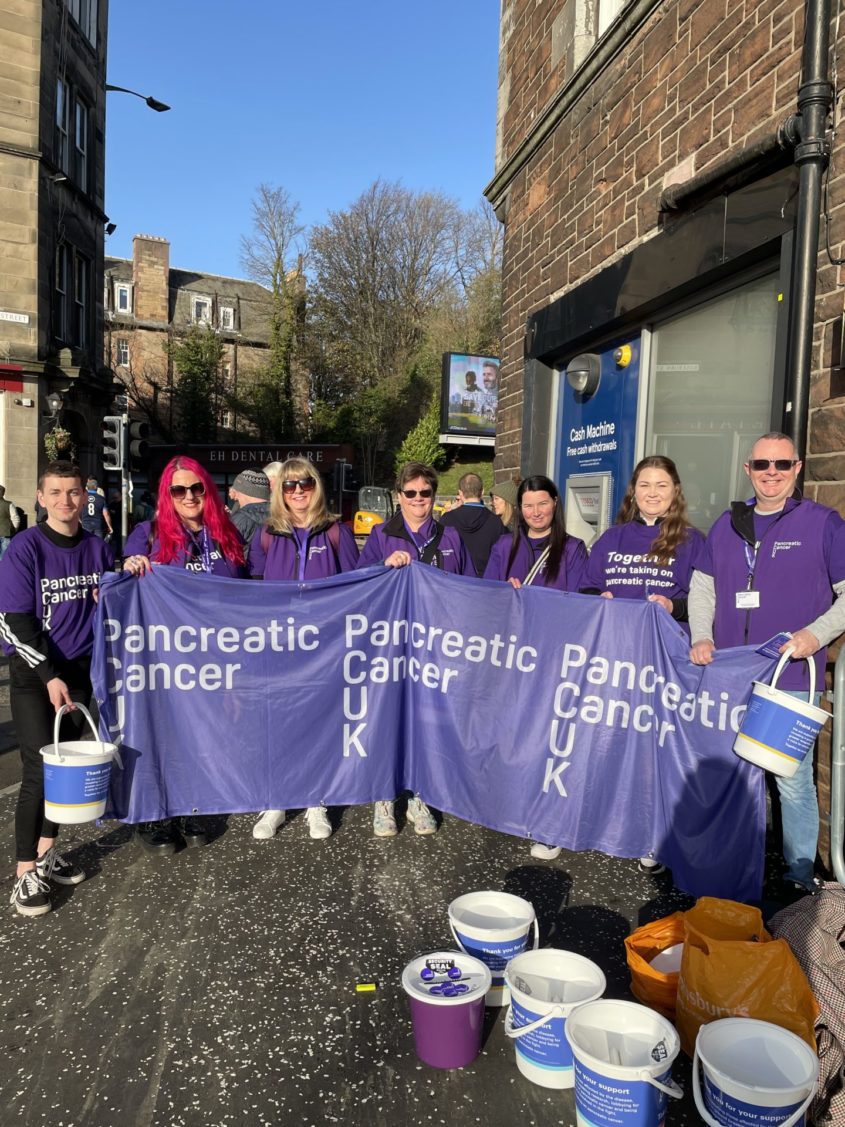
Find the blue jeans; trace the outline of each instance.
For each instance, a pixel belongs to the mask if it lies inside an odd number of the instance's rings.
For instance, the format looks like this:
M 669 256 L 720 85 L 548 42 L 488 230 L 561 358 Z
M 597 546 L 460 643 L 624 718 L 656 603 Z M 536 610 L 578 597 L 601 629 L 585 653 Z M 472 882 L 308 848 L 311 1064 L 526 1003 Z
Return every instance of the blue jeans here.
M 818 843 L 819 825 L 819 814 L 818 801 L 813 772 L 814 749 L 806 755 L 795 775 L 790 778 L 775 776 L 780 797 L 783 841 L 783 854 L 787 866 L 784 879 L 809 889 L 813 888 L 814 865 Z M 807 692 L 785 690 L 792 695 L 807 702 Z M 821 694 L 817 692 L 813 703 L 818 706 Z

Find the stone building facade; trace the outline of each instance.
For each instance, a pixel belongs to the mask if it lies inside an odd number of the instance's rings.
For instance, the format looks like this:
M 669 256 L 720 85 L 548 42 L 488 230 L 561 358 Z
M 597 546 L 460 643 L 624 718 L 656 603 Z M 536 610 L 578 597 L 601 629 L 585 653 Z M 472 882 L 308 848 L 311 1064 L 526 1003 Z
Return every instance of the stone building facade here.
M 105 361 L 127 389 L 132 414 L 145 417 L 164 434 L 171 433 L 178 408 L 173 392 L 176 375 L 165 348 L 169 341 L 194 325 L 203 325 L 218 333 L 224 347 L 218 388 L 217 419 L 221 439 L 228 431 L 238 429 L 238 420 L 227 403 L 226 392 L 236 396 L 268 360 L 272 308 L 270 291 L 255 282 L 170 267 L 170 242 L 158 236 L 138 235 L 133 240 L 133 259 L 106 258 L 104 280 L 105 333 L 104 338 Z
M 768 429 L 793 429 L 788 364 L 792 265 L 799 177 L 786 123 L 798 105 L 806 11 L 804 0 L 502 0 L 496 171 L 485 192 L 504 225 L 504 325 L 496 458 L 496 478 L 548 471 L 567 491 L 568 519 L 580 533 L 596 533 L 613 520 L 631 468 L 644 454 L 665 453 L 679 466 L 696 524 L 705 529 L 743 488 L 742 464 L 752 437 Z M 845 512 L 845 386 L 842 345 L 845 232 L 845 153 L 835 131 L 820 218 L 804 492 Z M 832 4 L 827 10 L 832 58 L 840 56 L 845 37 Z
M 45 461 L 44 436 L 57 423 L 71 433 L 83 470 L 94 471 L 98 462 L 100 419 L 111 400 L 111 377 L 102 364 L 102 306 L 100 301 L 104 236 L 104 154 L 107 0 L 47 0 L 24 3 L 0 0 L 0 53 L 4 69 L 0 85 L 0 477 L 11 500 L 31 513 L 38 473 Z M 51 417 L 48 396 L 59 394 L 62 406 Z

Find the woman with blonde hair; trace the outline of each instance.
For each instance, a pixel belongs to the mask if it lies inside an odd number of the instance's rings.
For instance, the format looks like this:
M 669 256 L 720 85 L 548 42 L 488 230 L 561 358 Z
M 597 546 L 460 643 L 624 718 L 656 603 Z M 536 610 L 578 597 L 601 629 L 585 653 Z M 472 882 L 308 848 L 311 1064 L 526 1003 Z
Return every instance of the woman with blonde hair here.
M 518 522 L 516 508 L 517 484 L 508 479 L 493 486 L 490 493 L 492 511 L 498 516 L 509 533 L 513 533 Z
M 283 468 L 284 463 L 278 461 L 274 461 L 268 464 L 263 468 L 263 472 L 268 478 L 270 483 L 271 493 L 274 489 Z
M 358 549 L 351 530 L 329 515 L 322 478 L 309 461 L 302 458 L 291 458 L 281 464 L 276 485 L 271 494 L 269 522 L 251 540 L 249 562 L 252 577 L 266 580 L 301 581 L 324 578 L 355 569 L 358 563 Z M 253 837 L 264 840 L 272 838 L 285 819 L 285 810 L 265 810 L 253 828 Z M 328 838 L 332 831 L 325 806 L 307 808 L 306 815 L 310 836 L 318 840 Z

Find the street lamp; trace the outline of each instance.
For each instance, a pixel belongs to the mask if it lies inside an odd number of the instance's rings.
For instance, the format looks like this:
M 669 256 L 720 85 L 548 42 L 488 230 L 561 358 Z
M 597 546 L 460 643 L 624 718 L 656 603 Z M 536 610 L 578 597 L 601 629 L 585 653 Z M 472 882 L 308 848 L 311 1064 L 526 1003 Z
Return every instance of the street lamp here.
M 170 110 L 170 106 L 150 96 L 145 96 L 136 91 L 114 85 L 106 84 L 105 88 L 106 92 L 124 92 L 140 98 L 155 112 L 165 112 Z

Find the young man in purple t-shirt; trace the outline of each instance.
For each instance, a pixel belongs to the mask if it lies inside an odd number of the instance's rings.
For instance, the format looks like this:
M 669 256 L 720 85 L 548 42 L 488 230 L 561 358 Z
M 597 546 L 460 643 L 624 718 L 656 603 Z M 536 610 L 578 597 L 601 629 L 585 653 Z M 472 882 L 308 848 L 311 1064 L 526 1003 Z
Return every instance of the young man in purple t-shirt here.
M 44 817 L 43 772 L 40 748 L 52 742 L 55 713 L 64 705 L 87 704 L 91 697 L 90 666 L 96 593 L 102 572 L 114 568 L 113 549 L 79 526 L 86 495 L 79 468 L 68 461 L 50 462 L 39 480 L 37 500 L 47 511 L 46 520 L 17 535 L 0 563 L 0 638 L 9 657 L 11 710 L 20 746 L 22 773 L 15 817 L 17 871 L 11 902 L 20 914 L 37 917 L 50 911 L 51 882 L 72 886 L 84 880 L 86 874 L 58 854 L 55 848 L 58 826 Z M 66 714 L 62 725 L 73 729 L 78 715 Z

